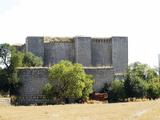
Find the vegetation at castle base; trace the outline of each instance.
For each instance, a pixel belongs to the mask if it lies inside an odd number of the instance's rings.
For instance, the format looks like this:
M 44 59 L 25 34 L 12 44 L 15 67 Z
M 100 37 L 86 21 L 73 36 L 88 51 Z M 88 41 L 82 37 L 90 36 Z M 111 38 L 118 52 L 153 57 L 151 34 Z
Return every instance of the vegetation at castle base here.
M 36 56 L 32 53 L 30 52 L 26 52 L 23 57 L 22 63 L 24 64 L 21 66 L 25 67 L 29 67 L 42 66 L 43 64 L 42 58 Z
M 124 101 L 124 100 L 126 96 L 126 95 L 124 87 L 124 81 L 118 80 L 114 80 L 111 85 L 110 87 L 110 91 L 109 89 L 108 92 L 107 91 L 109 98 L 108 96 L 109 101 L 113 102 L 120 101 Z
M 1 67 L 0 72 L 0 91 L 4 93 L 10 92 L 10 95 L 14 95 L 18 94 L 18 90 L 21 85 L 17 77 L 17 73 L 16 69 L 17 67 L 30 66 L 41 66 L 43 64 L 41 59 L 39 57 L 32 55 L 34 54 L 28 53 L 24 53 L 17 51 L 14 47 L 9 45 L 10 44 L 1 44 L 0 47 L 0 65 L 3 66 L 3 70 Z M 35 62 L 30 62 L 33 61 Z
M 54 97 L 57 98 L 57 103 L 61 102 L 65 99 L 88 99 L 89 95 L 92 91 L 93 84 L 93 80 L 92 80 L 90 75 L 85 74 L 83 67 L 81 64 L 72 64 L 71 62 L 62 60 L 57 64 L 56 64 L 49 69 L 49 83 L 48 83 L 44 86 L 43 93 L 43 94 L 47 96 L 45 97 L 52 98 Z
M 1 82 L 0 89 L 0 90 L 4 92 L 8 92 L 9 90 L 10 94 L 16 94 L 17 92 L 18 86 L 19 88 L 19 83 L 16 75 L 16 71 L 15 67 L 19 65 L 20 64 L 19 60 L 20 62 L 19 56 L 14 47 L 13 47 L 8 44 L 2 44 L 0 47 L 0 62 L 2 66 L 3 64 L 4 68 L 0 70 L 0 79 L 1 77 L 0 82 Z
M 124 101 L 126 97 L 127 98 L 144 98 L 155 99 L 160 97 L 160 79 L 158 75 L 156 70 L 149 67 L 148 65 L 139 63 L 140 62 L 136 62 L 130 65 L 129 64 L 128 70 L 124 77 L 124 80 L 114 80 L 111 85 L 107 87 L 107 91 L 109 95 L 109 101 L 113 102 L 118 101 Z

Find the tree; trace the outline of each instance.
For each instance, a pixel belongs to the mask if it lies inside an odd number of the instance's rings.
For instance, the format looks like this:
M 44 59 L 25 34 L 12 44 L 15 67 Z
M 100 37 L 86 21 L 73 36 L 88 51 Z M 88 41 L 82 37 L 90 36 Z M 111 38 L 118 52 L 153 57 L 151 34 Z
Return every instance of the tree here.
M 148 87 L 148 92 L 147 90 L 148 95 L 147 93 L 149 99 L 152 99 L 150 98 L 155 99 L 160 97 L 160 83 L 150 83 Z
M 11 52 L 13 49 L 10 45 L 5 43 L 6 44 L 1 44 L 0 47 L 0 64 L 6 66 L 4 67 L 8 68 L 10 64 Z
M 86 74 L 85 73 L 82 65 L 80 64 L 72 64 L 71 62 L 62 60 L 57 64 L 56 64 L 49 69 L 49 83 L 46 84 L 43 90 L 43 92 L 46 96 L 50 98 L 55 97 L 60 101 L 61 101 L 64 99 L 68 99 L 72 98 L 73 99 L 77 99 L 81 98 L 86 99 L 92 91 L 93 80 L 91 80 L 91 76 Z
M 158 75 L 155 69 L 154 69 L 150 67 L 146 64 L 143 64 L 139 62 L 136 62 L 132 64 L 130 65 L 129 65 L 127 74 L 131 76 L 132 77 L 134 77 L 135 76 L 140 78 L 141 79 L 148 81 L 156 77 L 158 77 Z
M 38 57 L 31 53 L 24 53 L 17 51 L 16 50 L 13 46 L 11 46 L 8 44 L 1 44 L 0 47 L 0 65 L 4 67 L 4 68 L 0 70 L 0 80 L 1 84 L 0 86 L 0 90 L 2 90 L 6 92 L 10 91 L 10 95 L 17 94 L 18 94 L 18 90 L 21 85 L 21 84 L 18 78 L 17 77 L 17 73 L 16 68 L 19 67 L 25 66 L 29 67 L 34 66 L 41 66 L 43 64 L 42 60 Z
M 135 97 L 140 98 L 145 97 L 147 96 L 148 82 L 155 78 L 156 77 L 158 77 L 158 75 L 155 70 L 149 67 L 148 65 L 139 63 L 140 62 L 134 62 L 136 63 L 132 64 L 128 67 L 128 70 L 125 76 L 125 80 L 124 85 L 127 96 L 128 97 Z
M 4 67 L 1 71 L 0 78 L 1 76 L 1 78 L 0 82 L 1 80 L 0 90 L 7 92 L 9 91 L 10 93 L 10 95 L 15 94 L 17 94 L 18 89 L 20 86 L 20 82 L 19 82 L 17 77 L 16 74 L 16 67 L 22 66 L 22 62 L 23 56 L 19 51 L 18 53 L 14 47 L 9 45 L 10 44 L 1 44 L 0 47 L 0 58 L 1 62 L 0 62 L 3 67 L 4 65 Z
M 23 62 L 23 66 L 31 67 L 32 66 L 33 67 L 38 66 L 42 66 L 43 64 L 43 62 L 41 58 L 37 56 L 36 57 L 33 53 L 29 52 L 26 52 L 24 55 Z
M 8 92 L 9 87 L 8 80 L 9 79 L 5 79 L 8 77 L 6 71 L 1 68 L 0 71 L 0 92 L 4 92 L 4 93 Z
M 110 98 L 108 98 L 110 102 L 124 101 L 125 96 L 126 98 L 124 86 L 124 81 L 122 80 L 114 80 L 111 84 L 111 90 L 108 91 L 109 97 Z

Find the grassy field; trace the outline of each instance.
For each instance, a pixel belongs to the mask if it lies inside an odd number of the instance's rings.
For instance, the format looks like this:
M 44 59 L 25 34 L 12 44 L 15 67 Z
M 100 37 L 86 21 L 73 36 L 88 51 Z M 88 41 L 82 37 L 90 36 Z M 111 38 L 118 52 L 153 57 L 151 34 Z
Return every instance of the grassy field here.
M 157 101 L 136 102 L 124 103 L 104 104 L 79 104 L 63 105 L 59 105 L 39 106 L 18 106 L 0 105 L 0 120 L 160 120 L 160 100 L 155 100 Z

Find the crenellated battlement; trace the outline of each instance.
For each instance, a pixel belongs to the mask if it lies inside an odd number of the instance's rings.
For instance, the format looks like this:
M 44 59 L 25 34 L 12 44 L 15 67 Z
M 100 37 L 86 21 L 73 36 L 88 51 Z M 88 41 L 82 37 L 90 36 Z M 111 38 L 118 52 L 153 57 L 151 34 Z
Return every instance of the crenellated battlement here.
M 74 63 L 80 63 L 87 67 L 88 66 L 96 66 L 94 67 L 101 66 L 113 66 L 114 69 L 116 73 L 119 73 L 124 72 L 127 67 L 128 63 L 128 38 L 126 37 L 111 37 L 107 38 L 85 37 L 50 37 L 46 36 L 40 37 L 33 37 L 31 36 L 26 38 L 26 51 L 29 51 L 42 58 L 44 62 L 44 66 L 49 66 L 57 63 L 61 60 L 68 60 L 73 62 Z

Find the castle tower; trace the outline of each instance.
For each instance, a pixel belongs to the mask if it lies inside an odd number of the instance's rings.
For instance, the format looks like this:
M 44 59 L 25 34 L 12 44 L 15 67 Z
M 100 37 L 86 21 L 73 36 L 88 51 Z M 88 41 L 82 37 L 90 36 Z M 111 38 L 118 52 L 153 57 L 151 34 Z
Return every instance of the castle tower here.
M 44 57 L 44 38 L 42 37 L 27 37 L 26 40 L 26 52 L 30 52 L 36 55 L 37 56 L 42 58 L 43 61 Z
M 76 63 L 79 63 L 85 66 L 91 66 L 91 38 L 89 37 L 76 37 L 74 38 L 75 46 L 75 59 Z
M 112 37 L 112 63 L 114 70 L 115 74 L 120 74 L 126 72 L 128 65 L 128 38 L 126 37 Z

